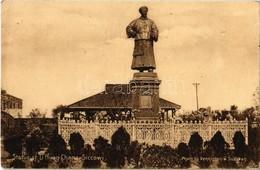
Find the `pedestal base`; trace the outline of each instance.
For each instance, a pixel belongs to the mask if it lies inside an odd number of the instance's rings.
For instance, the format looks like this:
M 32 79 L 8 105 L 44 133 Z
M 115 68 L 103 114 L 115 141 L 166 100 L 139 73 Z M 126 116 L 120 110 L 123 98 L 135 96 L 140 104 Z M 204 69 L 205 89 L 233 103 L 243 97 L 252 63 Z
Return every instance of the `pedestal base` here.
M 135 116 L 137 120 L 159 120 L 160 115 L 159 110 L 159 86 L 161 82 L 162 81 L 158 79 L 157 74 L 158 73 L 150 72 L 138 72 L 140 73 L 135 73 L 133 77 L 133 80 L 130 81 L 130 87 L 131 87 L 133 106 L 132 106 L 134 113 L 135 111 Z

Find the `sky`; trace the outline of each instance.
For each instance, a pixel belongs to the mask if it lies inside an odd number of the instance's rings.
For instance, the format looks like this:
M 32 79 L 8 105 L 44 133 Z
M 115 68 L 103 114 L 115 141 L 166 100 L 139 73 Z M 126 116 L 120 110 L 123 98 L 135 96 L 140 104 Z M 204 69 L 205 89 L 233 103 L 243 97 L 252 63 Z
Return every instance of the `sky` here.
M 139 7 L 145 5 L 149 8 L 148 17 L 154 21 L 159 29 L 159 40 L 154 45 L 154 50 L 157 67 L 155 71 L 162 82 L 160 86 L 160 97 L 181 105 L 184 110 L 196 110 L 195 88 L 192 83 L 201 83 L 198 87 L 199 107 L 206 107 L 211 106 L 212 109 L 229 109 L 231 105 L 236 104 L 241 110 L 252 105 L 252 95 L 259 84 L 259 2 L 161 2 L 143 1 L 135 2 L 131 1 L 125 2 L 119 1 L 101 2 L 87 1 L 3 1 L 2 6 L 2 42 L 1 49 L 2 63 L 1 86 L 10 94 L 23 99 L 23 114 L 27 115 L 32 109 L 39 108 L 50 115 L 53 108 L 60 104 L 67 105 L 100 92 L 104 90 L 106 83 L 128 83 L 132 78 L 135 71 L 131 70 L 131 66 L 134 41 L 126 37 L 125 28 L 133 20 L 140 16 L 138 11 Z

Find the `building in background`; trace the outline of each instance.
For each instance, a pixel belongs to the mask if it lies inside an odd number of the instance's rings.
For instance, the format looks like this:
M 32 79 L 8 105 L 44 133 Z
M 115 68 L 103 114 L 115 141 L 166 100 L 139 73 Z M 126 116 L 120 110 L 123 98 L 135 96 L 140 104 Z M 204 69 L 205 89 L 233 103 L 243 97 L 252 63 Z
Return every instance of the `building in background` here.
M 17 118 L 21 118 L 22 116 L 22 107 L 23 109 L 22 105 L 23 103 L 22 99 L 19 98 L 6 93 L 6 90 L 1 90 L 1 111 L 3 111 L 11 115 L 12 117 Z

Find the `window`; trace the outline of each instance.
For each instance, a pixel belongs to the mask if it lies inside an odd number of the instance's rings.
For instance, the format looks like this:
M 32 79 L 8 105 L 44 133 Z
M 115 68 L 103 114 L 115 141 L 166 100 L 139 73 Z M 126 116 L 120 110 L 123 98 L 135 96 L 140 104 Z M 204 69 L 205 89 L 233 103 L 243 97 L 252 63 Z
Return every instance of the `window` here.
M 141 108 L 151 108 L 152 106 L 152 97 L 150 96 L 140 96 L 139 100 L 141 100 L 139 102 L 141 103 L 139 103 Z

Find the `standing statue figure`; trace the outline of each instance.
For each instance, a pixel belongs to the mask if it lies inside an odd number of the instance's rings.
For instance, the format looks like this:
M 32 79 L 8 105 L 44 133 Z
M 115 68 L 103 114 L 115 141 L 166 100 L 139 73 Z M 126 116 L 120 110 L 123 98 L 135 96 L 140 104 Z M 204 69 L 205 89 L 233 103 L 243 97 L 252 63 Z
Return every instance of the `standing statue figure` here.
M 139 12 L 141 13 L 141 17 L 133 21 L 127 26 L 126 31 L 128 38 L 134 38 L 135 40 L 135 45 L 133 55 L 133 59 L 131 69 L 136 70 L 140 70 L 138 71 L 143 72 L 144 70 L 148 70 L 148 72 L 153 72 L 153 71 L 156 67 L 154 54 L 153 47 L 153 41 L 157 42 L 159 33 L 158 30 L 157 26 L 155 24 L 152 20 L 147 18 L 148 7 L 144 6 L 143 6 L 139 8 Z

